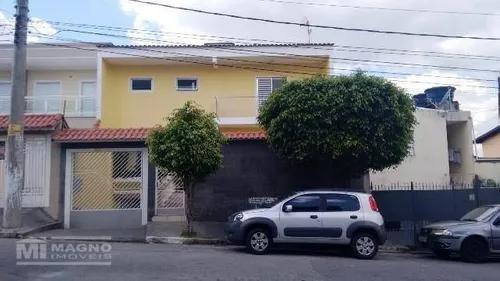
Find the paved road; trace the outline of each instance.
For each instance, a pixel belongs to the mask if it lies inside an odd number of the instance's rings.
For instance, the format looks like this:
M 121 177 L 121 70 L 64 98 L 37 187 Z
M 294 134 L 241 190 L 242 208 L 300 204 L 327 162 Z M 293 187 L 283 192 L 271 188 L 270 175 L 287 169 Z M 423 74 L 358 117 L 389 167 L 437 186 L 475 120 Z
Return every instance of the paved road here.
M 487 281 L 500 280 L 500 260 L 495 260 L 482 264 L 468 264 L 455 260 L 438 260 L 429 256 L 408 254 L 382 253 L 375 260 L 369 261 L 357 260 L 334 252 L 306 252 L 295 250 L 278 250 L 267 256 L 256 256 L 247 254 L 238 247 L 220 246 L 112 243 L 112 266 L 26 266 L 16 265 L 15 248 L 15 240 L 0 239 L 0 281 L 32 280 L 48 280 L 52 281 L 63 280 L 121 281 L 172 280 L 328 280 L 358 281 L 423 280 L 427 281 L 448 280 L 453 281 L 468 280 Z

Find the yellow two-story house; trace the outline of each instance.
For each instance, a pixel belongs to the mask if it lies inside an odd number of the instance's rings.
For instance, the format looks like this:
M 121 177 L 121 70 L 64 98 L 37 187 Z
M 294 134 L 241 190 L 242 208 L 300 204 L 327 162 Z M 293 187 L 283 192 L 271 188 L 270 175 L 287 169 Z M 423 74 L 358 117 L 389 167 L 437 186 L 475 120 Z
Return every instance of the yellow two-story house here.
M 228 43 L 212 43 L 203 45 L 171 46 L 100 45 L 97 57 L 97 83 L 96 87 L 98 124 L 93 128 L 64 130 L 53 139 L 63 145 L 65 152 L 65 227 L 134 227 L 145 224 L 154 217 L 183 214 L 183 196 L 173 176 L 149 164 L 145 140 L 150 129 L 157 125 L 166 124 L 164 119 L 188 100 L 194 101 L 207 111 L 215 113 L 220 128 L 230 141 L 223 146 L 224 163 L 222 168 L 200 185 L 200 192 L 196 192 L 193 199 L 196 205 L 195 220 L 208 221 L 223 220 L 233 211 L 254 203 L 269 200 L 264 198 L 281 196 L 307 183 L 309 179 L 324 179 L 305 169 L 292 170 L 285 161 L 278 158 L 267 146 L 264 133 L 257 124 L 257 115 L 259 107 L 273 91 L 281 86 L 283 81 L 330 74 L 332 44 L 262 44 L 240 45 Z M 310 185 L 318 186 L 323 183 L 314 181 Z
M 98 70 L 100 78 L 100 128 L 126 128 L 149 127 L 164 123 L 163 118 L 169 115 L 173 109 L 180 107 L 188 100 L 194 100 L 206 110 L 216 113 L 219 123 L 222 127 L 255 125 L 259 105 L 284 81 L 307 77 L 317 74 L 329 75 L 330 71 L 330 56 L 332 44 L 304 44 L 282 45 L 269 44 L 247 45 L 237 45 L 228 43 L 194 46 L 105 46 L 101 48 Z

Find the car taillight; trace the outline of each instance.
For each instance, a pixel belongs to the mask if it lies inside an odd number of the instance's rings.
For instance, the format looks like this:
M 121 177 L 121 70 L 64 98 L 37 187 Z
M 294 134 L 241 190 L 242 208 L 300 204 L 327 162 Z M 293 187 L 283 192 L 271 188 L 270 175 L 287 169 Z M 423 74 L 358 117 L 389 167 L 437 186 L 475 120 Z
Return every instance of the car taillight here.
M 372 211 L 379 212 L 379 209 L 377 204 L 376 201 L 373 196 L 370 196 L 369 199 L 369 203 Z

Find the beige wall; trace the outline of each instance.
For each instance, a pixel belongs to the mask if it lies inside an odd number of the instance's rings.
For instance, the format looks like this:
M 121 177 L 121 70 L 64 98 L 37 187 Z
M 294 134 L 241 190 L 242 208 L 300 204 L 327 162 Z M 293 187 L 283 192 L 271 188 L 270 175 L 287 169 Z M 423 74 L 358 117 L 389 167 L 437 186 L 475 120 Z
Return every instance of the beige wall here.
M 500 183 L 500 158 L 499 158 L 495 160 L 484 160 L 478 159 L 480 160 L 476 161 L 475 166 L 476 172 L 480 179 L 484 180 L 491 179 L 495 180 L 499 185 Z
M 398 184 L 409 184 L 411 181 L 419 183 L 429 183 L 444 184 L 449 182 L 450 177 L 449 173 L 448 152 L 448 142 L 446 134 L 446 116 L 444 112 L 433 110 L 417 109 L 415 115 L 418 123 L 415 128 L 414 137 L 414 147 L 415 155 L 409 156 L 399 165 L 393 168 L 389 168 L 379 172 L 370 172 L 370 180 L 375 185 Z
M 61 95 L 80 95 L 80 83 L 83 81 L 96 81 L 96 70 L 70 70 L 56 71 L 44 70 L 42 71 L 28 71 L 27 93 L 29 96 L 33 95 L 33 90 L 35 81 L 40 80 L 61 81 Z M 5 71 L 0 72 L 0 81 L 10 81 L 10 73 Z
M 450 175 L 453 182 L 471 184 L 475 174 L 474 169 L 473 143 L 472 136 L 472 123 L 469 117 L 468 122 L 461 122 L 449 124 L 447 129 L 448 135 L 448 148 L 459 149 L 461 156 L 461 164 L 450 164 Z
M 54 219 L 63 220 L 63 203 L 61 195 L 61 188 L 64 188 L 64 185 L 61 185 L 62 174 L 61 173 L 61 149 L 59 144 L 52 142 L 51 145 L 51 156 L 50 154 L 51 162 L 50 160 L 51 165 L 50 169 L 49 206 L 47 209 L 47 211 Z
M 483 157 L 500 157 L 500 135 L 498 132 L 497 134 L 489 138 L 483 142 L 482 141 Z

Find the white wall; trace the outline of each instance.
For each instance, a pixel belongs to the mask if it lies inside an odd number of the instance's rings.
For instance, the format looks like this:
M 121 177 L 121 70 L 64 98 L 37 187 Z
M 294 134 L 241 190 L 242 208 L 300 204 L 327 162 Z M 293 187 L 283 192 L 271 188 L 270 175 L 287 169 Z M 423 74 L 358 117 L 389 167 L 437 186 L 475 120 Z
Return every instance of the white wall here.
M 442 111 L 422 109 L 417 109 L 415 115 L 418 123 L 415 128 L 414 137 L 414 147 L 415 155 L 409 156 L 399 165 L 394 168 L 389 168 L 379 172 L 370 172 L 370 180 L 374 185 L 401 184 L 408 184 L 412 181 L 418 183 L 423 183 L 446 184 L 450 182 L 448 155 L 447 127 L 446 126 L 446 113 Z

